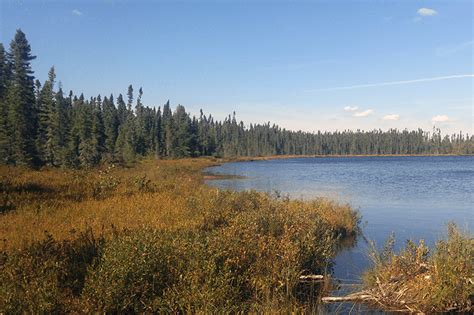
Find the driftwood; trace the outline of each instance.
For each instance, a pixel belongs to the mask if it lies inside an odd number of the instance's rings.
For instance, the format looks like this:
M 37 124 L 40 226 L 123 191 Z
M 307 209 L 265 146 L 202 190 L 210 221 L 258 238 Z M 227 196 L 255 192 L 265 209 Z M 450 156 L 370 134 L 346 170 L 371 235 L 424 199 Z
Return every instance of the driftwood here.
M 371 300 L 373 299 L 373 296 L 364 292 L 359 292 L 351 294 L 345 296 L 329 297 L 324 297 L 320 300 L 325 303 L 344 302 L 348 302 L 352 301 L 353 302 L 357 302 Z
M 299 280 L 304 281 L 317 281 L 324 280 L 324 276 L 322 275 L 303 275 L 299 277 Z

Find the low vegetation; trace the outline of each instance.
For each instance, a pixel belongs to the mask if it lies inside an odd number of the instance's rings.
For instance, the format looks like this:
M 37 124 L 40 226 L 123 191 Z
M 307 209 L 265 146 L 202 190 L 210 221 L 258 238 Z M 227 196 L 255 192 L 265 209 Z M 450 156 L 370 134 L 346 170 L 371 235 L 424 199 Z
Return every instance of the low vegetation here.
M 173 161 L 144 161 L 130 168 L 107 166 L 90 170 L 65 170 L 54 168 L 35 170 L 17 167 L 1 166 L 0 234 L 0 313 L 127 312 L 270 312 L 278 310 L 304 311 L 315 307 L 319 293 L 325 284 L 301 283 L 300 275 L 331 273 L 331 262 L 343 236 L 357 233 L 359 214 L 347 206 L 323 199 L 302 201 L 262 193 L 222 191 L 202 184 L 204 167 L 215 164 L 218 160 L 201 158 Z
M 447 239 L 438 241 L 434 248 L 430 250 L 421 240 L 418 245 L 409 240 L 404 249 L 397 253 L 393 251 L 394 237 L 390 238 L 382 251 L 372 251 L 373 267 L 365 274 L 364 283 L 366 290 L 358 295 L 368 302 L 388 310 L 422 313 L 454 312 L 474 312 L 474 238 L 470 235 L 461 231 L 451 223 L 448 227 Z

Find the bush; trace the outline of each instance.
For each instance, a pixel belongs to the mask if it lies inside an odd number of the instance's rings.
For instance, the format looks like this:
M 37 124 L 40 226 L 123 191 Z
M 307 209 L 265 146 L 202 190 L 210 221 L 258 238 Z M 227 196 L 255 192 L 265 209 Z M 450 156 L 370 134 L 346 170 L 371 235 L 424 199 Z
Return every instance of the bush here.
M 83 296 L 90 310 L 98 310 L 108 312 L 139 312 L 150 311 L 150 307 L 162 296 L 163 290 L 171 284 L 173 280 L 169 264 L 172 254 L 169 241 L 166 241 L 162 233 L 144 230 L 137 233 L 126 233 L 111 240 L 106 244 L 100 258 L 90 272 L 87 278 Z
M 431 250 L 425 246 L 422 239 L 418 245 L 408 240 L 405 248 L 398 253 L 393 252 L 394 238 L 392 237 L 388 240 L 384 249 L 380 252 L 373 250 L 372 255 L 374 266 L 364 275 L 364 284 L 369 294 L 373 296 L 384 309 L 394 309 L 427 313 L 455 311 L 468 312 L 474 310 L 472 299 L 474 295 L 474 284 L 473 280 L 474 270 L 474 239 L 468 234 L 463 233 L 453 224 L 449 224 L 447 239 L 438 241 L 435 247 Z
M 43 241 L 37 242 L 26 248 L 9 253 L 3 252 L 0 261 L 0 313 L 59 313 L 68 310 L 68 297 L 74 296 L 78 297 L 81 293 L 87 269 L 99 252 L 103 239 L 97 239 L 89 231 L 80 234 L 77 240 L 57 242 L 48 234 Z

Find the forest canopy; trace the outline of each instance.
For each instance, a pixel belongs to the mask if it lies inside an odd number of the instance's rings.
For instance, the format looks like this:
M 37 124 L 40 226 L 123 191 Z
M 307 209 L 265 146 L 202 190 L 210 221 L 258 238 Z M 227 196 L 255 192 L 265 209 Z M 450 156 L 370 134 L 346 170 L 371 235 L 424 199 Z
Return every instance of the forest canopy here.
M 34 77 L 31 61 L 35 59 L 25 35 L 21 30 L 17 30 L 8 50 L 0 42 L 0 163 L 5 164 L 36 166 L 90 167 L 105 162 L 129 163 L 142 156 L 173 157 L 219 156 L 224 157 L 281 155 L 325 155 L 418 154 L 474 154 L 474 136 L 461 133 L 443 136 L 438 128 L 429 132 L 422 130 L 390 130 L 318 132 L 291 131 L 270 123 L 245 125 L 242 121 L 238 122 L 234 113 L 220 122 L 201 110 L 199 117 L 193 116 L 178 104 L 173 111 L 169 102 L 161 106 L 143 106 L 142 101 L 143 91 L 141 87 L 137 91 L 130 85 L 125 96 L 98 96 L 87 98 L 82 94 L 76 94 L 72 91 L 66 93 L 56 83 L 55 68 L 50 69 L 47 80 L 42 83 Z

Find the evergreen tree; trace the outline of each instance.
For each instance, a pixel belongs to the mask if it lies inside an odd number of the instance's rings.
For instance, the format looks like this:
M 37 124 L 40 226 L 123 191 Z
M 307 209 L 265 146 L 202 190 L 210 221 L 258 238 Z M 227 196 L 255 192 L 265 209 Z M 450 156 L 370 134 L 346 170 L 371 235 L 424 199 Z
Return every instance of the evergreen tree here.
M 162 121 L 161 119 L 162 127 L 161 126 L 162 133 L 163 151 L 163 155 L 167 156 L 171 156 L 172 152 L 173 140 L 173 120 L 172 113 L 169 101 L 167 101 L 163 108 Z
M 172 139 L 171 156 L 176 157 L 186 157 L 190 155 L 190 145 L 191 141 L 190 124 L 190 119 L 183 106 L 179 105 L 176 108 L 176 109 L 172 119 L 174 127 L 172 131 Z
M 133 97 L 133 86 L 131 85 L 129 85 L 127 93 L 128 98 L 127 107 L 128 111 L 132 111 Z
M 122 125 L 126 121 L 128 113 L 127 112 L 127 107 L 123 99 L 122 93 L 121 95 L 120 93 L 117 99 L 117 113 L 118 125 Z
M 54 87 L 56 75 L 55 74 L 54 67 L 52 67 L 48 74 L 48 79 L 44 84 L 39 96 L 38 104 L 39 126 L 36 143 L 38 148 L 40 158 L 48 165 L 56 165 L 59 158 L 60 144 L 60 119 L 59 106 L 57 106 L 55 98 Z
M 8 119 L 7 128 L 11 130 L 11 136 L 12 159 L 14 163 L 26 165 L 37 165 L 39 162 L 35 141 L 38 124 L 38 117 L 35 108 L 34 78 L 30 63 L 36 57 L 31 54 L 31 49 L 25 35 L 21 30 L 17 30 L 15 36 L 10 45 L 10 51 L 8 55 L 12 67 L 11 82 L 8 86 L 8 94 L 7 98 L 8 102 Z
M 11 72 L 10 66 L 8 62 L 6 53 L 3 44 L 0 43 L 0 163 L 8 163 L 11 154 L 10 151 L 10 136 L 7 121 L 8 109 L 7 94 L 11 77 Z
M 120 93 L 115 107 L 113 95 L 102 99 L 100 95 L 87 101 L 82 94 L 78 97 L 72 92 L 65 98 L 60 85 L 55 93 L 55 73 L 52 67 L 43 86 L 38 80 L 34 81 L 30 63 L 35 57 L 31 55 L 31 50 L 24 34 L 18 29 L 8 54 L 0 43 L 0 162 L 33 165 L 44 164 L 54 166 L 81 167 L 92 167 L 103 161 L 120 161 L 128 164 L 143 156 L 152 155 L 156 157 L 180 157 L 210 155 L 219 156 L 248 156 L 292 154 L 342 155 L 355 154 L 444 154 L 449 153 L 474 154 L 474 136 L 465 134 L 442 135 L 440 130 L 435 127 L 431 133 L 420 130 L 391 130 L 317 132 L 289 131 L 269 122 L 264 124 L 252 124 L 248 127 L 237 121 L 235 113 L 218 122 L 210 115 L 206 117 L 201 109 L 199 118 L 193 117 L 179 104 L 173 113 L 169 101 L 162 108 L 145 107 L 142 102 L 143 91 L 140 87 L 134 110 L 132 108 L 134 97 L 132 84 L 127 89 L 127 104 Z
M 104 124 L 105 150 L 106 156 L 108 160 L 113 160 L 113 156 L 115 151 L 115 143 L 118 135 L 119 119 L 115 105 L 113 95 L 111 95 L 109 99 L 104 98 L 103 105 L 103 118 Z

